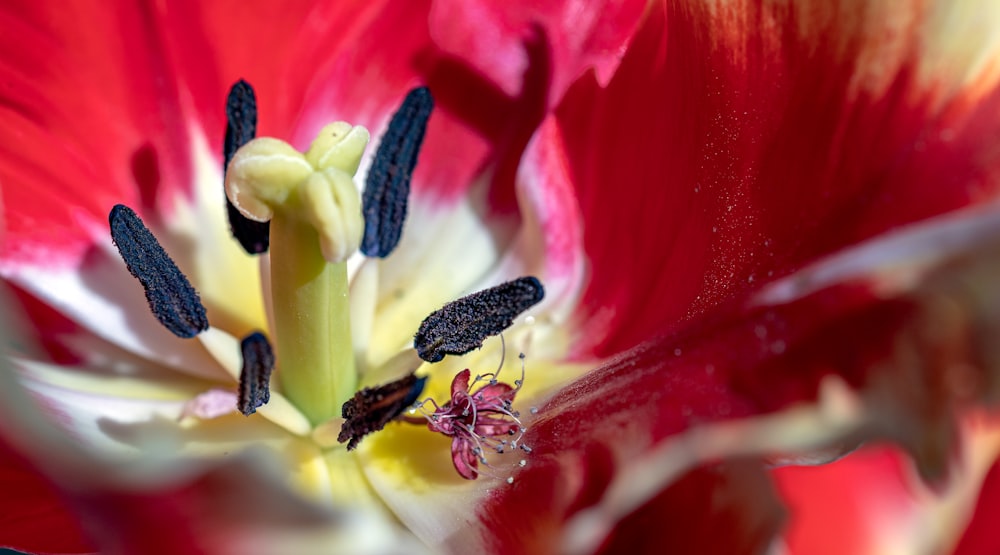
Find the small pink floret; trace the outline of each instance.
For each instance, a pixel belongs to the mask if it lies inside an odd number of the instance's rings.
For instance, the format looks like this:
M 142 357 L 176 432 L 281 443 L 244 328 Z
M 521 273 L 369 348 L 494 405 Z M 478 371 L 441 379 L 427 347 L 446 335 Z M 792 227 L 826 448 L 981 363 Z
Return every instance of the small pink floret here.
M 479 463 L 489 466 L 485 456 L 488 451 L 502 453 L 520 448 L 528 452 L 519 442 L 524 430 L 517 412 L 512 409 L 512 404 L 520 386 L 520 380 L 516 387 L 497 381 L 495 375 L 489 374 L 486 384 L 470 393 L 470 371 L 466 369 L 456 375 L 452 383 L 450 400 L 439 407 L 434 403 L 435 411 L 426 415 L 429 429 L 453 438 L 451 447 L 453 464 L 460 475 L 467 479 L 476 479 L 480 474 Z M 484 379 L 479 376 L 472 385 Z

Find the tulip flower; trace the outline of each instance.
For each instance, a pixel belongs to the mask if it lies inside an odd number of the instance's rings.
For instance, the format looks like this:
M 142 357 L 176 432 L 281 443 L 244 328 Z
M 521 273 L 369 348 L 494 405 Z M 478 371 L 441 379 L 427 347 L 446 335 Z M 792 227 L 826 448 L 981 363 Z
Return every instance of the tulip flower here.
M 987 3 L 717 2 L 707 1 L 529 5 L 453 2 L 262 6 L 179 3 L 131 6 L 114 12 L 83 1 L 56 7 L 17 5 L 0 8 L 4 50 L 1 273 L 9 287 L 5 358 L 0 369 L 0 453 L 5 490 L 0 544 L 38 552 L 486 552 L 507 553 L 680 552 L 943 552 L 987 546 L 1000 436 L 996 425 L 998 298 L 1000 151 L 996 148 L 1000 14 Z M 400 177 L 411 190 L 404 224 L 382 202 L 371 217 L 367 186 Z M 424 91 L 433 96 L 434 112 L 416 132 L 407 106 Z M 427 330 L 488 329 L 456 347 Z M 232 236 L 240 216 L 271 227 L 265 234 Z M 369 247 L 367 234 L 385 218 L 395 223 Z M 392 158 L 422 139 L 416 161 Z

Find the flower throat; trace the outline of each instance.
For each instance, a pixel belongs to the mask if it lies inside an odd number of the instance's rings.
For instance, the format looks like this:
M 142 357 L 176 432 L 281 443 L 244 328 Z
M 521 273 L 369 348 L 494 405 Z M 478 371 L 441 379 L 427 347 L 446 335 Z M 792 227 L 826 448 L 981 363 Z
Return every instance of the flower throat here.
M 345 418 L 339 439 L 353 449 L 363 436 L 394 420 L 410 421 L 401 414 L 418 400 L 427 378 L 414 375 L 421 364 L 438 362 L 448 355 L 461 355 L 482 346 L 483 340 L 508 328 L 517 316 L 544 298 L 544 288 L 535 277 L 522 277 L 453 302 L 425 318 L 415 337 L 414 349 L 392 359 L 407 372 L 398 381 L 359 391 L 351 333 L 347 259 L 358 251 L 371 259 L 390 256 L 402 237 L 411 179 L 434 104 L 428 88 L 413 88 L 392 117 L 367 174 L 362 195 L 352 181 L 370 136 L 365 128 L 339 121 L 325 126 L 307 150 L 301 153 L 282 140 L 256 137 L 256 98 L 252 87 L 242 79 L 231 88 L 226 104 L 227 126 L 223 148 L 225 189 L 231 233 L 248 254 L 269 257 L 269 277 L 275 349 L 263 332 L 253 332 L 240 341 L 240 365 L 236 409 L 248 417 L 270 401 L 272 369 L 284 397 L 314 427 Z M 134 211 L 119 204 L 109 214 L 112 238 L 129 270 L 143 286 L 152 314 L 171 332 L 184 339 L 202 335 L 211 328 L 199 295 Z M 443 417 L 454 426 L 430 425 L 430 429 L 462 442 L 452 460 L 461 476 L 475 479 L 477 461 L 482 460 L 482 441 L 494 430 L 516 433 L 524 430 L 510 405 L 520 387 L 491 383 L 470 394 L 468 369 L 454 378 L 451 400 L 440 406 L 428 399 L 418 403 L 435 405 L 434 421 Z M 460 406 L 483 413 L 469 421 L 452 413 Z

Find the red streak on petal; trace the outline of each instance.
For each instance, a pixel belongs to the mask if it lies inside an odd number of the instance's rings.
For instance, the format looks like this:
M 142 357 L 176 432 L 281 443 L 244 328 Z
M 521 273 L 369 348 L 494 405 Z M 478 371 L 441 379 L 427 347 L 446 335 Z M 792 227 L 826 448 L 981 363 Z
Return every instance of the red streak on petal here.
M 609 555 L 621 553 L 684 553 L 714 555 L 765 553 L 783 520 L 784 511 L 765 473 L 752 462 L 736 463 L 730 462 L 694 470 L 666 489 L 634 513 L 622 520 L 598 552 Z
M 9 284 L 6 285 L 12 294 L 8 298 L 17 303 L 6 307 L 9 312 L 7 317 L 13 320 L 23 316 L 26 325 L 18 326 L 19 332 L 26 340 L 22 345 L 39 345 L 46 354 L 43 360 L 63 365 L 72 365 L 83 361 L 83 357 L 67 344 L 67 339 L 82 332 L 80 326 L 59 312 L 22 289 Z
M 1000 536 L 997 532 L 997 524 L 1000 519 L 1000 461 L 996 461 L 992 466 L 984 481 L 974 513 L 970 522 L 955 551 L 955 555 L 988 555 L 1000 553 Z

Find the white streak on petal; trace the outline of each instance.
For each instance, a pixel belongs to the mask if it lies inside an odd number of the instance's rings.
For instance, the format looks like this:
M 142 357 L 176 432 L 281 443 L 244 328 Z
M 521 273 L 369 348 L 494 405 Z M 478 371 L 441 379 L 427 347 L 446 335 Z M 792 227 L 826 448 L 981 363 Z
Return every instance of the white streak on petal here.
M 237 395 L 234 390 L 212 389 L 199 395 L 185 403 L 179 418 L 183 419 L 191 417 L 203 420 L 210 420 L 237 413 Z M 256 409 L 256 413 L 242 418 L 259 418 L 254 414 L 258 414 L 294 435 L 305 436 L 311 432 L 311 425 L 304 415 L 289 402 L 284 396 L 277 392 L 271 392 L 270 399 L 268 403 Z
M 475 545 L 482 541 L 477 538 L 480 523 L 476 514 L 477 501 L 486 497 L 492 488 L 501 487 L 501 481 L 481 478 L 473 482 L 463 481 L 454 485 L 435 484 L 432 490 L 412 487 L 401 474 L 382 472 L 365 464 L 364 468 L 366 477 L 379 496 L 414 534 L 428 545 L 454 545 L 457 552 L 475 552 Z M 441 450 L 442 465 L 447 467 L 447 471 L 454 473 L 446 450 Z
M 427 547 L 408 534 L 384 520 L 367 513 L 359 513 L 355 511 L 345 511 L 337 514 L 336 524 L 332 523 L 325 527 L 297 528 L 281 530 L 268 529 L 260 530 L 248 530 L 228 542 L 226 554 L 253 555 L 272 555 L 276 553 L 293 553 L 297 555 L 327 555 L 335 553 L 349 553 L 353 555 L 423 555 L 432 553 Z
M 574 339 L 573 316 L 583 290 L 586 272 L 586 263 L 583 242 L 583 222 L 564 154 L 562 137 L 554 119 L 550 118 L 544 122 L 529 144 L 519 171 L 517 187 L 522 223 L 513 241 L 494 270 L 476 285 L 475 289 L 483 289 L 520 276 L 533 275 L 541 280 L 545 288 L 545 299 L 524 315 L 531 316 L 530 325 L 511 329 L 506 335 L 516 350 L 528 353 L 532 358 L 557 360 L 565 357 Z
M 933 270 L 944 260 L 953 256 L 960 251 L 968 251 L 977 245 L 1000 238 L 1000 205 L 992 204 L 985 207 L 977 207 L 949 213 L 945 215 L 903 227 L 839 252 L 789 276 L 769 284 L 758 293 L 753 302 L 759 305 L 785 304 L 801 298 L 834 284 L 855 280 L 862 280 L 872 285 L 881 293 L 888 296 L 911 289 L 929 271 Z
M 163 445 L 159 434 L 148 434 L 138 443 L 123 442 L 115 437 L 114 429 L 120 426 L 155 421 L 175 421 L 179 418 L 184 402 L 118 397 L 76 390 L 39 380 L 25 373 L 21 383 L 35 398 L 49 418 L 80 442 L 109 456 L 133 456 L 140 451 L 149 450 L 156 452 L 162 451 Z
M 92 362 L 84 366 L 67 367 L 41 362 L 18 356 L 13 356 L 9 359 L 15 364 L 22 377 L 66 389 L 103 396 L 159 401 L 186 401 L 203 388 L 199 380 L 193 380 L 186 376 L 168 372 L 150 373 L 142 372 L 142 367 L 135 371 L 127 366 L 123 368 L 113 361 L 106 361 L 103 366 L 100 362 Z
M 944 100 L 965 92 L 970 96 L 969 100 L 973 101 L 992 92 L 1000 78 L 1000 66 L 997 62 L 997 57 L 1000 52 L 1000 34 L 996 31 L 1000 23 L 1000 5 L 996 2 L 985 2 L 965 0 L 939 0 L 930 4 L 921 23 L 917 45 L 921 52 L 912 57 L 917 61 L 919 78 L 924 85 L 939 94 Z M 895 3 L 887 3 L 891 12 L 908 11 L 899 9 Z

